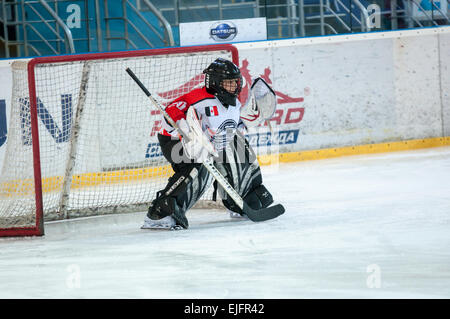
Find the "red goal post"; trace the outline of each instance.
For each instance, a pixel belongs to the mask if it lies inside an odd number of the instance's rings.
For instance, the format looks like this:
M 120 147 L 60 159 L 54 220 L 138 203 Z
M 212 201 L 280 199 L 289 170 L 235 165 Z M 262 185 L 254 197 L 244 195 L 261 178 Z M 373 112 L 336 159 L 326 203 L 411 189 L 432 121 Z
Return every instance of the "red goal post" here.
M 132 68 L 154 95 L 163 105 L 203 83 L 203 69 L 218 57 L 226 57 L 239 66 L 238 50 L 233 46 L 228 44 L 72 55 L 33 58 L 27 62 L 13 62 L 13 94 L 6 151 L 0 178 L 0 236 L 44 235 L 44 220 L 51 220 L 134 210 L 145 210 L 158 191 L 163 187 L 171 173 L 167 162 L 157 150 L 156 129 L 161 117 L 151 106 L 146 97 L 125 72 L 126 67 Z

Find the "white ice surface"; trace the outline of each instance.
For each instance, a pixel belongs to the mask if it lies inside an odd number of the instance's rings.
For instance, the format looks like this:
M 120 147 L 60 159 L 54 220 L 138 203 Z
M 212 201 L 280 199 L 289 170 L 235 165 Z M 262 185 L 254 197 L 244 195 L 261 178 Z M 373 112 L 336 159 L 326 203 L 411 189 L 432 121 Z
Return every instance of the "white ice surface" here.
M 279 165 L 279 167 L 263 167 L 264 181 L 277 200 L 285 205 L 287 212 L 275 220 L 259 223 L 231 220 L 223 210 L 193 210 L 187 213 L 191 227 L 184 231 L 152 231 L 140 229 L 145 212 L 86 218 L 46 223 L 46 235 L 41 238 L 0 238 L 0 298 L 450 298 L 450 147 L 433 149 L 351 157 Z

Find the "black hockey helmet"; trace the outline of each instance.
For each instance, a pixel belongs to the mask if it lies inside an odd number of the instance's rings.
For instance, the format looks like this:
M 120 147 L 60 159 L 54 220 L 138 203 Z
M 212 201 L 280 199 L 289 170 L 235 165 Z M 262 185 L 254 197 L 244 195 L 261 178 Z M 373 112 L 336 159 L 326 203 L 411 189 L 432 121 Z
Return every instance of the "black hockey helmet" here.
M 222 58 L 218 58 L 207 67 L 203 72 L 205 75 L 205 85 L 208 92 L 214 95 L 226 106 L 230 105 L 235 106 L 236 104 L 236 99 L 240 92 L 242 88 L 242 78 L 240 70 L 233 62 L 227 60 Z M 223 81 L 228 79 L 236 79 L 237 83 L 237 86 L 234 92 L 231 93 L 223 87 Z

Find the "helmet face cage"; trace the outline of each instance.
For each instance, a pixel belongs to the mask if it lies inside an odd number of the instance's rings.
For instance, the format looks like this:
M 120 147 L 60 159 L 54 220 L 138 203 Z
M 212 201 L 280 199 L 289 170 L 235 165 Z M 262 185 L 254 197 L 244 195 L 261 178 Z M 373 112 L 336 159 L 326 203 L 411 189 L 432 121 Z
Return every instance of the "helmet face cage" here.
M 236 99 L 240 92 L 242 88 L 242 77 L 239 68 L 233 63 L 227 60 L 219 58 L 212 63 L 202 72 L 206 74 L 205 79 L 205 85 L 208 91 L 216 96 L 223 104 L 235 106 L 236 104 Z M 230 92 L 224 88 L 223 83 L 224 80 L 228 80 L 232 79 L 236 80 L 237 84 L 236 88 L 234 92 Z

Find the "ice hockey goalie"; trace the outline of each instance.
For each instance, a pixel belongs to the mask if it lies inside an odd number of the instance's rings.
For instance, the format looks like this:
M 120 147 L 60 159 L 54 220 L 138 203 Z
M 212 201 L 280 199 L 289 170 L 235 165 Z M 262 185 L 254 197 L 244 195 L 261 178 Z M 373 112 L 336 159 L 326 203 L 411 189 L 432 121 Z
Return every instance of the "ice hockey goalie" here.
M 179 97 L 166 107 L 166 112 L 184 133 L 183 137 L 200 132 L 205 136 L 210 143 L 198 143 L 198 139 L 186 139 L 181 137 L 177 130 L 164 120 L 158 138 L 162 152 L 173 168 L 174 174 L 169 179 L 165 188 L 159 191 L 156 198 L 151 204 L 144 222 L 143 228 L 187 229 L 189 225 L 186 213 L 200 198 L 213 183 L 213 179 L 201 162 L 208 156 L 214 156 L 214 165 L 253 210 L 268 207 L 273 201 L 272 196 L 263 184 L 260 168 L 255 154 L 243 133 L 247 125 L 256 125 L 264 119 L 264 113 L 272 115 L 275 108 L 274 98 L 269 102 L 266 94 L 261 94 L 255 89 L 243 108 L 238 98 L 242 86 L 242 77 L 239 68 L 230 61 L 218 58 L 203 71 L 205 75 L 205 85 Z M 242 216 L 245 214 L 240 209 L 220 186 L 215 185 L 223 203 L 233 216 Z M 261 108 L 257 108 L 260 100 Z

